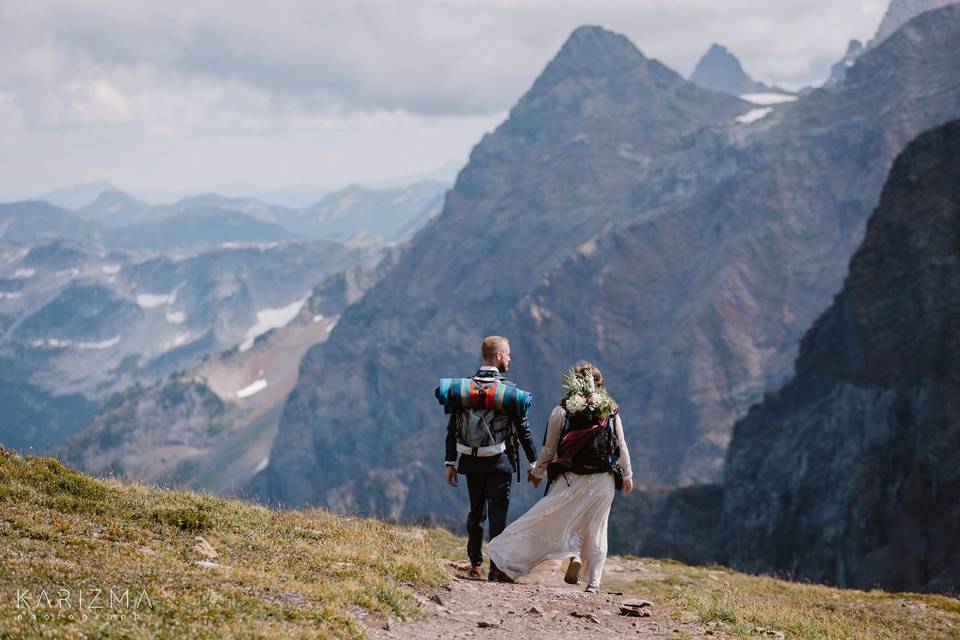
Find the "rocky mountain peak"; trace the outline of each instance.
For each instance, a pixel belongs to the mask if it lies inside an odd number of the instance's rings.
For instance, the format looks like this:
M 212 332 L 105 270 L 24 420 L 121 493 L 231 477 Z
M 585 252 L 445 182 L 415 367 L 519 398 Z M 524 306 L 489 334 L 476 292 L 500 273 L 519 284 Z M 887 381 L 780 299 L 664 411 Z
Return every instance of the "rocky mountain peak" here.
M 536 82 L 534 89 L 550 86 L 565 79 L 582 76 L 587 77 L 605 77 L 622 74 L 626 71 L 645 68 L 647 60 L 628 38 L 598 26 L 581 26 L 572 32 L 555 57 L 547 66 Z
M 755 90 L 757 84 L 744 70 L 738 58 L 722 45 L 713 43 L 705 54 L 701 57 L 689 79 L 693 83 L 708 89 L 734 94 L 747 93 Z

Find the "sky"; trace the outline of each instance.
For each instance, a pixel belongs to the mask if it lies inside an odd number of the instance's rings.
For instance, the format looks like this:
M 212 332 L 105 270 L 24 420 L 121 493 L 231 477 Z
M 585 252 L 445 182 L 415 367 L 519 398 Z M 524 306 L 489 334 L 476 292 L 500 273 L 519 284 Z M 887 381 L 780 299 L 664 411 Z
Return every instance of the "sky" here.
M 726 45 L 755 79 L 791 88 L 821 84 L 852 38 L 869 40 L 887 8 L 884 0 L 377 0 L 362 1 L 132 0 L 0 0 L 0 202 L 35 196 L 53 189 L 102 179 L 154 202 L 199 191 L 248 196 L 290 190 L 331 190 L 352 183 L 381 183 L 461 167 L 483 134 L 494 130 L 575 28 L 590 23 L 627 35 L 646 56 L 656 58 L 685 77 L 713 41 Z

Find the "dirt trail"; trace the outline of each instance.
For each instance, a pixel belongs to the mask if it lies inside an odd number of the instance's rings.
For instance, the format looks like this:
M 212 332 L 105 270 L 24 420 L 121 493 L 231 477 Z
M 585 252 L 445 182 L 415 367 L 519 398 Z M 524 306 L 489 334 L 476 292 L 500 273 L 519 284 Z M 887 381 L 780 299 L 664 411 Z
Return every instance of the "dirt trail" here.
M 383 622 L 369 617 L 363 620 L 369 638 L 385 639 L 530 638 L 538 637 L 572 639 L 606 637 L 641 638 L 726 638 L 722 631 L 689 619 L 673 620 L 668 610 L 655 602 L 647 604 L 636 597 L 624 595 L 616 586 L 657 576 L 642 561 L 610 558 L 605 569 L 603 585 L 599 594 L 583 593 L 583 584 L 572 586 L 563 583 L 559 568 L 555 566 L 526 578 L 519 584 L 503 584 L 467 579 L 466 566 L 450 563 L 449 567 L 455 578 L 449 587 L 417 594 L 426 617 L 416 620 Z M 636 614 L 623 616 L 622 608 Z

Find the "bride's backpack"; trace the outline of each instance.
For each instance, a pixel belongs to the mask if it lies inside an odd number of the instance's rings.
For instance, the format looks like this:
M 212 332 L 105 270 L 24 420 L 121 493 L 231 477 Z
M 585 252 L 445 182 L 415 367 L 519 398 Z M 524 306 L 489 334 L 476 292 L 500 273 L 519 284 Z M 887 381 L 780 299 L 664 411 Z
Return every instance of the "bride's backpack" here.
M 553 462 L 548 467 L 548 487 L 559 476 L 568 471 L 581 475 L 600 473 L 613 473 L 616 490 L 622 490 L 623 472 L 618 462 L 621 454 L 615 428 L 617 413 L 604 420 L 606 424 L 582 442 L 571 458 L 565 457 L 566 463 Z M 597 425 L 580 420 L 574 421 L 567 414 L 560 436 L 561 444 L 566 433 L 591 428 Z M 563 453 L 558 450 L 558 459 Z

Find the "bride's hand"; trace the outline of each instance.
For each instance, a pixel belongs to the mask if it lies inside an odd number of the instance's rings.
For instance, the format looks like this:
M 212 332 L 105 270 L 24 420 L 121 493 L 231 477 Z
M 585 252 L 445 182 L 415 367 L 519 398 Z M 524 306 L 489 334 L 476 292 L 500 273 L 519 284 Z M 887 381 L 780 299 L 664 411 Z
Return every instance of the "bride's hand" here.
M 623 494 L 628 495 L 632 492 L 633 486 L 632 479 L 623 479 Z
M 534 476 L 532 472 L 528 472 L 528 481 L 532 484 L 534 488 L 538 487 L 542 480 L 541 478 Z

